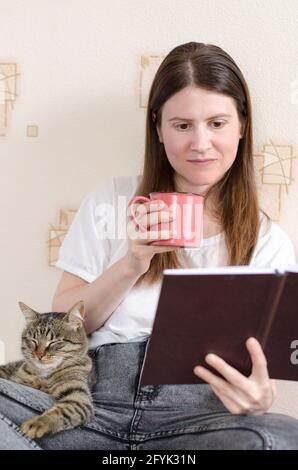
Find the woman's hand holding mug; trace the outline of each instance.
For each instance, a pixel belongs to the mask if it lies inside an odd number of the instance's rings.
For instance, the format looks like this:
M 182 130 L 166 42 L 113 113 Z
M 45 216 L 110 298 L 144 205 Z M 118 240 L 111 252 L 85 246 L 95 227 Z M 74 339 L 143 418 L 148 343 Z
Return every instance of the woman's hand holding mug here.
M 166 204 L 160 200 L 149 200 L 147 198 L 139 196 L 131 200 L 129 205 L 130 213 L 134 209 L 133 216 L 131 215 L 127 226 L 128 242 L 128 250 L 126 255 L 130 267 L 141 276 L 143 274 L 149 270 L 151 260 L 156 253 L 162 253 L 176 250 L 177 246 L 164 246 L 150 245 L 151 241 L 171 239 L 176 233 L 170 229 L 170 223 L 175 217 L 173 213 L 166 208 Z M 134 207 L 134 199 L 146 201 Z M 158 225 L 162 223 L 168 225 L 168 229 L 164 230 Z

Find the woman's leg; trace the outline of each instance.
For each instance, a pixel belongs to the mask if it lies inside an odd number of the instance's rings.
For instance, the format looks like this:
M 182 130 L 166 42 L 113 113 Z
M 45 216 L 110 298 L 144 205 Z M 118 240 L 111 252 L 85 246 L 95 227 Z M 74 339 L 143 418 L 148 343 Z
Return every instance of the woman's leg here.
M 36 389 L 12 382 L 0 378 L 0 450 L 17 449 L 67 449 L 76 450 L 74 449 L 110 450 L 115 449 L 124 450 L 130 448 L 125 439 L 119 438 L 101 427 L 96 418 L 86 426 L 79 427 L 52 435 L 49 435 L 34 441 L 28 438 L 20 431 L 19 426 L 26 420 L 41 413 L 52 406 L 54 401 L 50 396 Z
M 39 446 L 32 440 L 23 435 L 19 428 L 12 422 L 4 416 L 0 414 L 0 450 L 41 450 Z
M 206 384 L 176 385 L 141 385 L 140 379 L 136 392 L 134 402 L 135 413 L 132 422 L 130 433 L 132 444 L 132 449 L 160 450 L 175 449 L 179 450 L 222 449 L 298 449 L 298 420 L 284 415 L 270 413 L 258 416 L 248 415 L 233 415 L 227 411 L 222 403 L 213 392 L 210 386 Z
M 176 435 L 172 432 L 164 433 L 162 438 L 159 433 L 152 434 L 148 439 L 134 446 L 135 449 L 156 450 L 246 450 L 287 450 L 298 449 L 298 420 L 284 415 L 274 414 L 268 414 L 257 416 L 238 416 L 227 413 L 226 416 L 213 417 L 209 415 L 206 419 L 200 418 L 199 425 L 188 429 L 181 430 L 181 434 Z
M 90 351 L 96 377 L 96 381 L 92 391 L 92 395 L 95 408 L 95 418 L 85 426 L 79 427 L 35 440 L 42 449 L 79 449 L 126 450 L 130 449 L 130 439 L 131 423 L 135 414 L 134 401 L 141 367 L 147 342 L 140 343 L 118 343 L 105 344 L 94 350 Z M 0 378 L 0 412 L 13 423 L 18 426 L 26 420 L 41 413 L 52 406 L 54 402 L 50 396 L 38 390 L 6 380 Z

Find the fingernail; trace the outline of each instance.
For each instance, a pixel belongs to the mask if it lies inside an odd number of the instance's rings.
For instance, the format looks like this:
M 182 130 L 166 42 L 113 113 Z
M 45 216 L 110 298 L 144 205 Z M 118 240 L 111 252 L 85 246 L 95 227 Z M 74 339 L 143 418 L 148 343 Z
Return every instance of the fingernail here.
M 211 361 L 212 363 L 215 359 L 216 358 L 214 354 L 211 353 L 206 356 L 206 361 Z
M 247 340 L 252 344 L 256 344 L 256 342 L 255 338 L 251 337 Z

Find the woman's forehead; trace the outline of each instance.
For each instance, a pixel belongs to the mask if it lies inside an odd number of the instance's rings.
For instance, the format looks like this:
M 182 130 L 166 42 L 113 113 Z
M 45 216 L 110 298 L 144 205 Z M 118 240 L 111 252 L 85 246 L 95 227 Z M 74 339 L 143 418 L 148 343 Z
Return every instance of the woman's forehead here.
M 163 106 L 162 111 L 164 116 L 169 119 L 172 119 L 176 117 L 185 119 L 208 118 L 225 114 L 228 115 L 234 115 L 236 111 L 236 104 L 233 98 L 224 94 L 196 87 L 186 87 L 170 97 Z

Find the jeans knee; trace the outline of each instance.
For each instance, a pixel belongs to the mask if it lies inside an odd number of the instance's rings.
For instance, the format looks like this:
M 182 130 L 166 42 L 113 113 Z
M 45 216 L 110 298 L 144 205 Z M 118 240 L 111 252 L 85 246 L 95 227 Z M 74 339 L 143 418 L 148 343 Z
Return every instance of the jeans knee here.
M 262 438 L 263 442 L 264 450 L 298 450 L 298 420 L 288 416 L 268 413 L 260 416 L 255 416 L 247 417 L 249 422 L 249 428 L 253 430 Z

